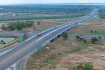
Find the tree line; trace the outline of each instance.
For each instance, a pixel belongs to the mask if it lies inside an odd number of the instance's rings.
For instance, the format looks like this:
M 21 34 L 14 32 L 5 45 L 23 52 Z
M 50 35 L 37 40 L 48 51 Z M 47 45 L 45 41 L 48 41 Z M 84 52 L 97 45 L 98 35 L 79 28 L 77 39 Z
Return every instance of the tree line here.
M 22 30 L 22 28 L 30 27 L 33 26 L 33 22 L 31 21 L 27 21 L 25 22 L 19 22 L 13 23 L 9 23 L 7 27 L 4 26 L 6 25 L 2 25 L 2 29 L 5 30 L 12 30 L 10 31 L 17 30 Z

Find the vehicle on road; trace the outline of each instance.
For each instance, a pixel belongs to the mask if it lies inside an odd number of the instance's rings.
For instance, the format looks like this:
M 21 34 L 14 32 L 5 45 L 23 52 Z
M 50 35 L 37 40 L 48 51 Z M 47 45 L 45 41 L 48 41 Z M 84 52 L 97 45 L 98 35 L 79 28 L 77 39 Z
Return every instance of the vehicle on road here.
M 41 36 L 41 33 L 38 33 L 37 36 Z

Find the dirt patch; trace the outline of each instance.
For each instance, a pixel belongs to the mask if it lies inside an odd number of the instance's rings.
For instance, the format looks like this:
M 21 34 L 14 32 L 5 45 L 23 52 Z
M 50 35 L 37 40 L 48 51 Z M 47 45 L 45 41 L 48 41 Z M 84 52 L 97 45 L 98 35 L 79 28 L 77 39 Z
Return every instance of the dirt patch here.
M 72 46 L 78 46 L 78 44 L 74 42 L 72 42 Z

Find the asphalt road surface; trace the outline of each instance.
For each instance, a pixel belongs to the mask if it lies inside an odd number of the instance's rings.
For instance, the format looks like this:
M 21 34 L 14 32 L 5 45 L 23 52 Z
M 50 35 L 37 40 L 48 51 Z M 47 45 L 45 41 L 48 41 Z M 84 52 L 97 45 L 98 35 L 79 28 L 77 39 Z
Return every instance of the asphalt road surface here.
M 4 34 L 5 34 L 10 35 L 18 35 L 16 36 L 24 35 L 24 32 L 19 31 L 21 32 L 18 31 L 17 33 L 16 31 L 0 31 L 0 34 L 3 34 L 3 33 L 4 32 Z M 27 35 L 32 36 L 36 35 L 38 33 L 31 32 L 27 32 Z

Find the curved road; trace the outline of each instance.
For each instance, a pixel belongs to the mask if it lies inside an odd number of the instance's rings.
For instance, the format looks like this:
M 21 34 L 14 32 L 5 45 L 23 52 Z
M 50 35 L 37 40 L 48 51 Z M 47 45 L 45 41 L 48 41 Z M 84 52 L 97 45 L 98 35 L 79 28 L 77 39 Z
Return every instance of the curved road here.
M 77 20 L 70 23 L 69 22 L 61 25 L 59 25 L 49 29 L 42 32 L 41 31 L 41 36 L 34 36 L 30 38 L 18 45 L 19 46 L 6 53 L 0 56 L 0 70 L 4 70 L 12 65 L 16 63 L 20 60 L 21 62 L 21 60 L 30 56 L 38 50 L 36 46 L 39 44 L 41 44 L 43 46 L 48 42 L 49 42 L 56 37 L 69 29 L 71 29 L 73 27 L 78 25 L 78 23 L 81 23 L 90 19 L 94 17 L 98 11 L 99 10 L 96 9 L 92 10 L 92 12 L 86 16 L 82 17 L 82 18 Z

